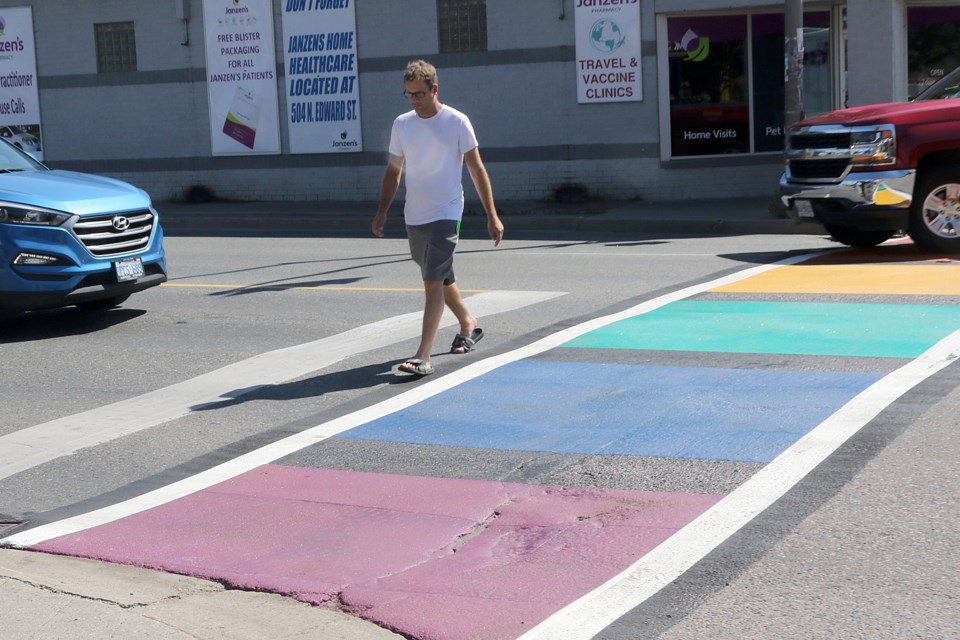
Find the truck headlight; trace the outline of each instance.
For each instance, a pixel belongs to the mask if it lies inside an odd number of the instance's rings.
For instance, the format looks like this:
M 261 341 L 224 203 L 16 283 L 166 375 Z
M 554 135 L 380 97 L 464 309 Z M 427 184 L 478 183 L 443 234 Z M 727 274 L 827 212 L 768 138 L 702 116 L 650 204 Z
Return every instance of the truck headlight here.
M 25 206 L 26 205 L 0 202 L 0 223 L 46 226 L 61 226 L 72 218 L 71 214 L 64 213 L 42 208 Z
M 852 130 L 850 135 L 851 155 L 851 163 L 854 168 L 892 165 L 896 164 L 896 138 L 894 126 L 889 125 L 877 126 L 879 127 L 859 128 Z

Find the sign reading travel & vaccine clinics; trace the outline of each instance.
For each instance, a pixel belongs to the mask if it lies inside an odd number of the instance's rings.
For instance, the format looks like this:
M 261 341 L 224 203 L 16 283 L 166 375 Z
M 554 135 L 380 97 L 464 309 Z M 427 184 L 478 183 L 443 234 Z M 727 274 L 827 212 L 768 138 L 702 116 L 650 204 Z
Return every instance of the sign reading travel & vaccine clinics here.
M 640 61 L 641 57 L 640 0 L 576 0 L 575 9 L 576 53 L 576 66 L 579 103 L 642 101 Z

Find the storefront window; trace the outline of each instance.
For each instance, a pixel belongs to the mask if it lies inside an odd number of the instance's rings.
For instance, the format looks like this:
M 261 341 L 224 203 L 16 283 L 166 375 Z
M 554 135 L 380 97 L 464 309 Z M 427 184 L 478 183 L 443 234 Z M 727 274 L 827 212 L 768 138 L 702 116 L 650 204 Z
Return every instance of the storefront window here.
M 749 109 L 746 94 L 746 16 L 672 17 L 668 21 L 670 85 L 670 119 L 672 156 L 686 156 L 749 152 Z
M 752 71 L 754 106 L 754 150 L 758 152 L 781 151 L 783 147 L 783 129 L 785 102 L 784 65 L 784 46 L 785 40 L 784 15 L 780 14 L 753 14 L 751 36 L 752 48 Z M 831 110 L 832 106 L 832 84 L 830 46 L 830 17 L 828 12 L 804 12 L 803 108 L 805 117 Z
M 669 58 L 671 153 L 673 157 L 734 153 L 779 151 L 783 149 L 784 94 L 784 18 L 782 13 L 730 16 L 670 17 L 667 22 Z M 832 109 L 830 12 L 804 12 L 804 56 L 803 89 L 805 115 L 812 115 Z M 748 98 L 747 63 L 748 46 L 750 47 L 753 119 Z
M 908 9 L 908 96 L 914 98 L 922 89 L 931 84 L 960 64 L 960 8 L 936 7 L 916 7 Z

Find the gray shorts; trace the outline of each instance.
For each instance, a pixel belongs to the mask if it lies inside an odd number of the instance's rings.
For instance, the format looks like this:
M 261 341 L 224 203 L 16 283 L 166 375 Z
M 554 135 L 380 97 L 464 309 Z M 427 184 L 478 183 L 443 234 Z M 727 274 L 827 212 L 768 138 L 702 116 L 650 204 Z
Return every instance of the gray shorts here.
M 459 220 L 442 220 L 420 225 L 406 225 L 408 240 L 412 258 L 420 267 L 423 280 L 442 280 L 445 286 L 451 285 L 456 281 L 453 269 L 453 257 L 458 240 Z

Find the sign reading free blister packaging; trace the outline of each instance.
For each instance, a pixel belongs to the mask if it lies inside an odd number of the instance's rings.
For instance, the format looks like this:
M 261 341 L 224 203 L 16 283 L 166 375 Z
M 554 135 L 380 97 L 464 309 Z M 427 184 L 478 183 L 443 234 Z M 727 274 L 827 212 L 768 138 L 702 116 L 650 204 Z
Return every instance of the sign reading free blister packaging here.
M 273 9 L 271 0 L 203 0 L 212 154 L 220 155 L 280 154 L 280 146 Z
M 31 7 L 0 8 L 0 136 L 31 154 L 39 160 L 43 159 L 41 140 L 41 125 L 36 65 L 35 44 Z
M 283 0 L 282 20 L 285 58 L 290 153 L 333 153 L 362 151 L 355 6 L 351 0 Z

